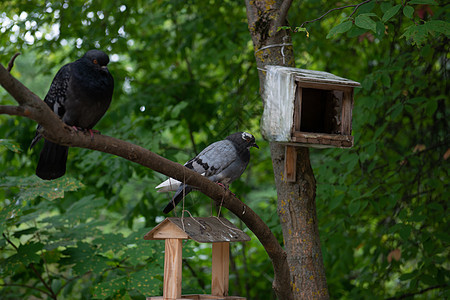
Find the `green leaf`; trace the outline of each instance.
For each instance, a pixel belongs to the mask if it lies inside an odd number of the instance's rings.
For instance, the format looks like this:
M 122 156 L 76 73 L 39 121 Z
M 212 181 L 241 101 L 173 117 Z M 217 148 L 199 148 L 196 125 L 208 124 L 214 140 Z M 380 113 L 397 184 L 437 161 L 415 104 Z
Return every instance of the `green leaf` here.
M 411 19 L 413 18 L 414 8 L 412 6 L 408 6 L 408 5 L 403 8 L 403 13 L 406 17 Z
M 331 29 L 326 37 L 328 39 L 337 35 L 338 34 L 344 33 L 351 29 L 352 25 L 352 21 L 346 21 L 336 26 Z
M 337 196 L 331 197 L 329 204 L 329 207 L 330 211 L 335 209 L 336 208 L 341 205 L 343 198 L 344 200 L 344 195 L 342 194 Z
M 429 21 L 425 24 L 428 29 L 429 32 L 432 33 L 436 32 L 441 33 L 447 36 L 449 36 L 450 34 L 450 23 L 442 20 L 432 20 L 430 21 Z
M 371 17 L 365 14 L 361 14 L 363 15 L 358 15 L 355 19 L 355 25 L 361 28 L 371 30 L 374 32 L 376 32 L 376 22 L 370 18 Z
M 406 28 L 406 29 L 401 38 L 403 37 L 407 39 L 412 39 L 413 43 L 413 44 L 417 44 L 419 46 L 423 44 L 426 40 L 428 33 L 428 29 L 424 26 L 425 24 L 422 25 L 412 25 Z
M 356 201 L 351 202 L 348 207 L 348 211 L 351 216 L 352 216 L 359 211 L 361 205 L 360 201 L 356 200 Z
M 89 244 L 82 242 L 78 242 L 76 247 L 67 248 L 63 253 L 67 257 L 62 260 L 64 264 L 76 264 L 73 268 L 75 274 L 82 275 L 86 273 L 91 271 L 95 273 L 100 273 L 110 266 L 107 264 L 108 260 L 104 257 L 96 254 L 96 250 Z
M 394 119 L 398 117 L 400 115 L 403 110 L 403 105 L 402 103 L 398 103 L 397 106 L 396 104 L 392 110 L 391 115 L 392 119 Z
M 32 200 L 39 196 L 51 200 L 58 198 L 64 198 L 64 191 L 73 191 L 77 190 L 84 185 L 79 181 L 69 177 L 62 177 L 55 180 L 40 180 L 37 176 L 32 176 L 23 178 L 11 177 L 7 177 L 0 181 L 0 187 L 17 187 L 21 190 L 18 194 L 20 200 L 24 201 L 28 200 Z
M 437 284 L 438 283 L 436 279 L 432 276 L 425 274 L 424 274 L 419 277 L 419 280 L 427 285 L 432 286 Z
M 18 217 L 22 215 L 23 211 L 23 207 L 14 203 L 12 203 L 2 208 L 0 212 L 0 233 L 3 233 L 6 229 L 9 221 L 15 219 L 16 220 L 20 219 Z
M 391 84 L 391 80 L 389 74 L 387 72 L 383 72 L 381 78 L 381 80 L 383 84 L 386 88 L 390 88 Z
M 401 7 L 401 4 L 399 4 L 395 6 L 386 11 L 382 18 L 382 22 L 386 22 L 391 19 L 391 18 L 397 14 Z
M 408 99 L 407 102 L 411 104 L 416 104 L 425 102 L 429 99 L 425 97 L 413 97 L 415 98 Z
M 409 1 L 408 4 L 423 4 L 434 5 L 438 5 L 438 3 L 436 1 L 432 0 L 411 0 L 413 1 Z
M 18 144 L 11 140 L 7 139 L 0 139 L 0 146 L 7 148 L 7 149 L 16 153 L 20 153 L 21 151 L 19 144 Z
M 155 273 L 154 269 L 147 268 L 140 271 L 133 273 L 130 277 L 129 284 L 129 288 L 137 290 L 144 295 L 149 296 L 154 296 L 159 295 L 162 284 L 162 280 L 163 272 L 159 272 Z
M 402 274 L 399 278 L 400 281 L 404 281 L 409 280 L 417 276 L 416 271 L 413 271 L 413 272 Z
M 120 276 L 122 277 L 115 278 L 111 280 L 97 284 L 94 288 L 94 297 L 98 299 L 103 299 L 114 296 L 118 294 L 128 286 L 128 276 Z M 119 299 L 121 299 L 120 294 L 118 298 Z
M 425 107 L 425 111 L 428 116 L 432 116 L 437 109 L 438 107 L 438 102 L 432 99 L 428 100 Z
M 18 251 L 17 255 L 21 262 L 26 266 L 30 264 L 31 263 L 36 263 L 40 261 L 40 257 L 36 252 L 41 251 L 44 245 L 40 243 L 31 242 L 26 244 L 18 246 Z

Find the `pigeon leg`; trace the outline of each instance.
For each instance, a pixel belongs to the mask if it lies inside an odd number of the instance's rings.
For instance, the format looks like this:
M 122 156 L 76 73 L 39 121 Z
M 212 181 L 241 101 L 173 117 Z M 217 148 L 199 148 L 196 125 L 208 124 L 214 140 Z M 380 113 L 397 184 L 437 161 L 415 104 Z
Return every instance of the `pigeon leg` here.
M 233 196 L 237 196 L 232 192 L 231 193 L 231 190 L 229 190 L 229 186 L 227 185 L 225 185 L 219 182 L 216 182 L 218 185 L 222 187 L 226 190 L 228 190 Z
M 217 182 L 217 184 L 225 189 L 229 189 L 227 188 L 229 187 L 219 182 Z
M 91 138 L 92 141 L 94 138 L 94 133 L 100 134 L 100 131 L 91 129 L 87 130 L 89 131 Z

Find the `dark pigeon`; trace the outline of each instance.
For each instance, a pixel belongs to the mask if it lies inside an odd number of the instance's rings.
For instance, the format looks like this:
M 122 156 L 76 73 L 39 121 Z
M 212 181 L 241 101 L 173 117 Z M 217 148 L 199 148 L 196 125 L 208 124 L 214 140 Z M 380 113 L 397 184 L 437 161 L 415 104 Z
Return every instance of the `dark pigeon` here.
M 238 132 L 229 136 L 224 140 L 213 143 L 203 150 L 197 156 L 185 163 L 186 167 L 195 171 L 205 176 L 210 180 L 227 186 L 242 175 L 248 164 L 250 159 L 250 153 L 249 148 L 254 147 L 259 148 L 255 142 L 255 138 L 251 134 L 244 132 Z M 157 186 L 159 192 L 177 191 L 172 199 L 163 210 L 164 213 L 168 213 L 190 192 L 194 189 L 192 186 L 186 185 L 176 180 L 170 178 Z
M 109 62 L 109 56 L 102 51 L 98 50 L 90 50 L 81 58 L 71 63 L 65 65 L 59 70 L 54 78 L 44 101 L 67 125 L 71 126 L 76 130 L 88 130 L 93 135 L 91 130 L 102 117 L 109 107 L 112 98 L 114 85 L 114 79 L 106 67 Z M 66 171 L 66 164 L 68 153 L 68 147 L 56 144 L 45 139 L 36 170 L 36 175 L 41 178 L 47 180 L 55 179 L 64 175 Z M 30 145 L 31 149 L 42 137 L 40 130 L 41 126 L 38 124 L 36 134 Z

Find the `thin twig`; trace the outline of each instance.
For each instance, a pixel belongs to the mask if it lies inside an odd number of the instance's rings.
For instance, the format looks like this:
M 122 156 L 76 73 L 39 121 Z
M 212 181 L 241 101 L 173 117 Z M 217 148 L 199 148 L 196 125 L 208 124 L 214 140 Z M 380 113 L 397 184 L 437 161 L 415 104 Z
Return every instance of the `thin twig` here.
M 373 0 L 367 0 L 357 4 L 353 5 L 349 5 L 335 8 L 329 10 L 321 16 L 315 19 L 303 22 L 300 26 L 300 28 L 304 26 L 305 24 L 310 23 L 317 21 L 321 19 L 333 11 L 339 10 L 351 7 L 355 7 L 353 11 L 349 16 L 348 18 L 350 18 L 357 10 L 360 6 L 369 2 Z
M 389 300 L 403 299 L 411 297 L 415 295 L 423 294 L 431 290 L 442 288 L 444 288 L 448 286 L 447 284 L 442 284 L 440 285 L 432 286 L 416 292 L 408 293 L 397 297 L 393 297 L 386 299 Z
M 17 57 L 18 56 L 22 53 L 16 53 L 16 55 L 15 53 L 8 64 L 7 69 L 8 73 L 9 72 L 11 71 L 14 65 L 14 62 Z

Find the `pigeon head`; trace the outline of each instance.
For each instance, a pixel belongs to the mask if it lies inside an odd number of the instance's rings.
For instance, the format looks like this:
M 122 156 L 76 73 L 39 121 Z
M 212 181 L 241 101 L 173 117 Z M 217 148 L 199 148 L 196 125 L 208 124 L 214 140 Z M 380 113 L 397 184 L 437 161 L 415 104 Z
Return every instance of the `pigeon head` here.
M 82 58 L 85 62 L 89 64 L 89 66 L 102 70 L 106 71 L 107 69 L 106 65 L 107 66 L 109 62 L 109 58 L 107 54 L 102 51 L 98 50 L 89 50 Z
M 256 144 L 254 136 L 249 133 L 245 132 L 237 132 L 227 137 L 226 139 L 231 141 L 240 148 L 244 148 L 249 149 L 252 147 L 258 148 L 259 150 L 259 146 Z

